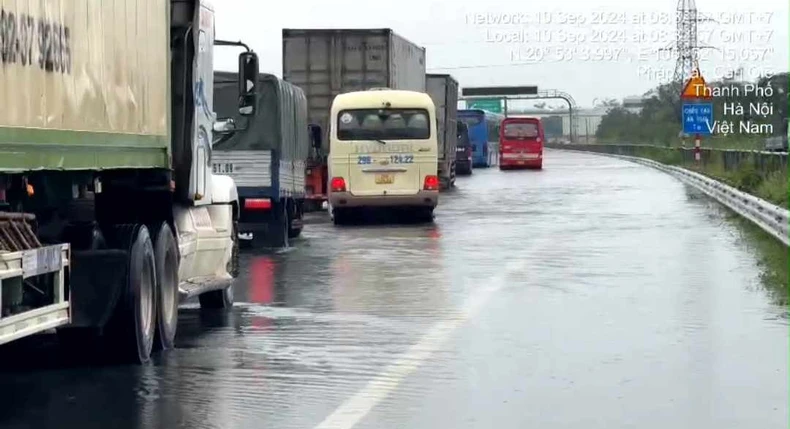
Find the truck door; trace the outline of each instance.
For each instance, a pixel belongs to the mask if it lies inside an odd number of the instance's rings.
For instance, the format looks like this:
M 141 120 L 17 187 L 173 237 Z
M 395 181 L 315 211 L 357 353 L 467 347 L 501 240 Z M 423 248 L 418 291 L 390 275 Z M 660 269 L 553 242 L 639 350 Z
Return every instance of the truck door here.
M 194 100 L 195 106 L 193 136 L 193 161 L 190 188 L 195 199 L 195 205 L 210 204 L 212 200 L 210 176 L 213 126 L 215 119 L 213 108 L 213 56 L 214 34 L 214 13 L 202 3 L 196 12 L 199 25 L 195 41 L 197 47 L 193 65 L 194 87 Z

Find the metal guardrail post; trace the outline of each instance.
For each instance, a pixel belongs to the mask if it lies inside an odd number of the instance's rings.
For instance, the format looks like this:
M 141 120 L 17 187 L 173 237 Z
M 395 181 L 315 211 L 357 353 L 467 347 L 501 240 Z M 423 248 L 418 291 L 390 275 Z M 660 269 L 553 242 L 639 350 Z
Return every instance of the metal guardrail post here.
M 695 163 L 698 167 L 700 165 L 701 157 L 701 138 L 699 134 L 698 133 L 695 137 L 695 142 L 694 155 Z

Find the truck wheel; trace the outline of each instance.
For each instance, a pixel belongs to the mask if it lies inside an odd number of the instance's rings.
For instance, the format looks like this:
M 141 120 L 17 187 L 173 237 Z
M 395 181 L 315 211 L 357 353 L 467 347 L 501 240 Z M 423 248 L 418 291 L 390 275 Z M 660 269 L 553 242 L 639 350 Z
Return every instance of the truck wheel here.
M 234 285 L 232 284 L 224 289 L 207 292 L 198 296 L 201 308 L 208 309 L 228 309 L 232 307 L 234 302 Z M 232 245 L 231 257 L 227 265 L 227 271 L 234 279 L 238 277 L 239 273 L 239 249 L 238 226 L 238 222 L 234 221 L 231 233 Z
M 293 203 L 291 206 L 292 210 L 288 212 L 292 214 L 288 218 L 288 239 L 299 237 L 302 233 L 303 227 L 293 227 L 293 221 L 297 219 L 303 219 L 303 211 L 297 203 Z
M 289 240 L 290 216 L 287 203 L 285 202 L 280 202 L 274 205 L 272 215 L 267 233 L 267 241 L 271 247 L 280 248 L 285 248 L 289 247 Z
M 157 297 L 156 333 L 154 344 L 154 350 L 166 350 L 174 347 L 174 342 L 177 328 L 179 299 L 178 286 L 179 281 L 178 276 L 179 258 L 177 245 L 170 226 L 166 223 L 162 223 L 155 234 L 154 253 L 156 265 Z
M 156 298 L 157 294 L 155 253 L 148 228 L 143 225 L 125 225 L 116 227 L 117 237 L 116 243 L 128 250 L 128 266 L 127 281 L 108 328 L 108 339 L 115 344 L 114 350 L 122 360 L 143 364 L 149 361 L 153 346 L 156 328 Z

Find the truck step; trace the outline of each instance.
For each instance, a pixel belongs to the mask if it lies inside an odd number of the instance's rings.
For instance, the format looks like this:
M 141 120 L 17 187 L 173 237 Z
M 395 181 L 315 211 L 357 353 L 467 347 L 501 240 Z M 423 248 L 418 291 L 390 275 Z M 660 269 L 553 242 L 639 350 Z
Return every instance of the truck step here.
M 225 273 L 224 276 L 220 277 L 194 278 L 184 282 L 179 285 L 179 293 L 181 301 L 200 295 L 207 292 L 224 289 L 232 285 L 233 279 L 229 274 Z

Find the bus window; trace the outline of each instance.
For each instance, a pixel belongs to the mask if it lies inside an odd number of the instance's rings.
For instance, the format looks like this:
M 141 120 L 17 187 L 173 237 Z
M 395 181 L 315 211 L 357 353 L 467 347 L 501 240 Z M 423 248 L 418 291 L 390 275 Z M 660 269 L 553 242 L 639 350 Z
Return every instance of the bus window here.
M 504 132 L 504 137 L 508 139 L 518 139 L 535 138 L 539 136 L 537 123 L 516 123 L 510 122 L 505 125 Z
M 484 119 L 480 116 L 459 116 L 458 120 L 466 124 L 470 128 L 480 124 L 483 120 Z
M 492 120 L 488 122 L 488 141 L 494 142 L 495 141 L 499 141 L 499 135 L 500 125 L 498 121 Z
M 338 116 L 338 140 L 367 140 L 372 139 L 393 140 L 416 139 L 430 139 L 429 115 L 425 109 L 357 109 L 341 111 Z

